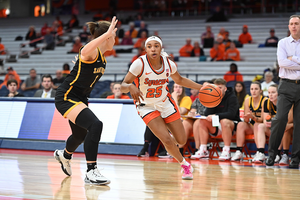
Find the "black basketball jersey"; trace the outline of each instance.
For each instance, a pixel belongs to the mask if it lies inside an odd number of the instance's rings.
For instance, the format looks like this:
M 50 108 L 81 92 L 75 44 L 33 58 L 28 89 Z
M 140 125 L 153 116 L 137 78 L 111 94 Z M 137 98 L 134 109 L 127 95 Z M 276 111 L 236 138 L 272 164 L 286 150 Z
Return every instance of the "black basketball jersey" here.
M 254 98 L 250 97 L 249 104 L 249 108 L 250 110 L 255 116 L 260 118 L 261 117 L 262 105 L 263 107 L 262 103 L 266 97 L 265 98 L 262 94 L 260 98 L 259 105 L 255 108 L 254 109 L 253 103 L 253 99 Z M 253 124 L 256 122 L 252 121 L 249 123 Z
M 271 99 L 269 99 L 265 101 L 264 104 L 264 113 L 266 113 L 270 114 L 272 118 L 275 117 L 275 116 L 277 112 L 276 110 L 277 110 L 276 104 L 275 106 L 273 103 L 269 100 Z
M 66 78 L 64 82 L 61 86 L 62 88 L 67 89 L 67 93 L 75 93 L 77 97 L 78 96 L 85 97 L 89 96 L 96 83 L 101 77 L 104 74 L 107 62 L 105 58 L 102 54 L 99 48 L 97 48 L 98 52 L 97 57 L 92 61 L 83 61 L 80 56 L 80 54 L 78 55 L 78 59 L 76 62 L 74 67 L 70 73 Z M 84 47 L 81 47 L 80 52 L 81 50 Z

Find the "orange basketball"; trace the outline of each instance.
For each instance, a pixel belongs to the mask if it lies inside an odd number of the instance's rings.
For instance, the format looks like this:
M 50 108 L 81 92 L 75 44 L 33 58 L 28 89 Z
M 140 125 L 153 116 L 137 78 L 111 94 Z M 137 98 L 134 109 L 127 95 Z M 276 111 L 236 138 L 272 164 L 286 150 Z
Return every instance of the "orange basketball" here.
M 201 89 L 199 92 L 199 99 L 203 106 L 210 108 L 213 108 L 219 105 L 222 99 L 222 95 L 221 91 L 217 86 L 213 84 L 209 84 L 201 88 Z

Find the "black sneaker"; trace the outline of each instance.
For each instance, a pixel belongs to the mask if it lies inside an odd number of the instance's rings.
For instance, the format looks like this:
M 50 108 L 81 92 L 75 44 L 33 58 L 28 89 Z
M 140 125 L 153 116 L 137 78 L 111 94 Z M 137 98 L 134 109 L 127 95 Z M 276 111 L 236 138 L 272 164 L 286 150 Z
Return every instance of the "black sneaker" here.
M 139 152 L 137 156 L 140 157 L 149 157 L 149 153 L 146 151 L 144 147 L 143 147 L 141 151 Z
M 164 150 L 161 152 L 157 155 L 159 158 L 173 158 L 166 150 Z

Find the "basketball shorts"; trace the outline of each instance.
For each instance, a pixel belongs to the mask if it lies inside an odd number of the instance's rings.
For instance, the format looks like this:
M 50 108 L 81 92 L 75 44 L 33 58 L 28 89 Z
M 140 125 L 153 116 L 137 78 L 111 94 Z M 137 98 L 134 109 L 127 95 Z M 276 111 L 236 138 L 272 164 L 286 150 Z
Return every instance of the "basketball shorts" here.
M 218 127 L 216 127 L 216 129 L 215 133 L 209 133 L 211 136 L 216 137 L 222 134 L 221 124 L 220 123 Z M 233 121 L 234 123 L 234 128 L 232 132 L 232 135 L 234 135 L 236 131 L 237 125 L 239 122 L 237 121 Z
M 165 123 L 169 123 L 181 118 L 178 108 L 175 102 L 172 98 L 170 94 L 169 93 L 165 99 L 155 103 L 151 104 L 142 104 L 137 106 L 137 111 L 140 116 L 146 124 L 146 125 L 153 119 L 159 116 L 160 116 L 164 119 Z
M 88 107 L 88 102 L 86 98 L 86 100 L 82 100 L 77 97 L 74 94 L 70 93 L 66 95 L 66 92 L 63 91 L 58 89 L 56 94 L 55 101 L 55 105 L 57 109 L 62 115 L 65 118 L 72 109 L 78 105 L 82 103 L 86 104 Z

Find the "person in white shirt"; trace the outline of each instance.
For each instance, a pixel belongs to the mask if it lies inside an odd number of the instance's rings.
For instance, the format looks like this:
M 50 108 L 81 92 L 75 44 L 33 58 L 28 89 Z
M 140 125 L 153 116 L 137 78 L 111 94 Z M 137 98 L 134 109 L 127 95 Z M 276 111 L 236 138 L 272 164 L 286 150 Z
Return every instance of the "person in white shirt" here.
M 273 78 L 273 73 L 271 71 L 267 71 L 266 73 L 265 71 L 264 78 L 265 81 L 261 83 L 261 86 L 263 91 L 263 95 L 267 97 L 268 95 L 268 90 L 269 86 L 275 84 L 272 80 Z
M 34 96 L 34 97 L 49 98 L 55 97 L 56 92 L 57 91 L 52 89 L 53 84 L 53 80 L 51 75 L 49 74 L 47 74 L 42 76 L 42 81 L 41 86 L 42 84 L 43 89 L 41 89 L 37 90 Z

